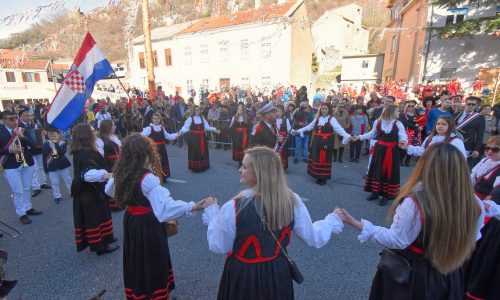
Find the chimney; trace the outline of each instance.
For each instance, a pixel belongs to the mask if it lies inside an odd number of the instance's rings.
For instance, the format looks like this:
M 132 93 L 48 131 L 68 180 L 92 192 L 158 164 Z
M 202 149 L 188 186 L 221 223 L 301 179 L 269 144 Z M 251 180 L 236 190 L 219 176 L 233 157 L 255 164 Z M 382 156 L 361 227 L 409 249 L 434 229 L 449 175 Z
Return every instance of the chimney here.
M 259 0 L 255 0 L 255 9 L 259 9 L 261 6 L 261 1 Z

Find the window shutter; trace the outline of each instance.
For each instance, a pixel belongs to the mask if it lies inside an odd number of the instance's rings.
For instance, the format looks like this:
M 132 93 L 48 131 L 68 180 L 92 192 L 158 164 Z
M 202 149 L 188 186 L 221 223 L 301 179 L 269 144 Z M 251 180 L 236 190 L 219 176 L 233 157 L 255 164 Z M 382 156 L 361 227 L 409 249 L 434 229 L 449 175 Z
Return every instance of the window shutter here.
M 144 52 L 139 52 L 139 58 L 140 68 L 144 69 L 145 67 Z
M 26 73 L 25 72 L 21 72 L 22 76 L 22 78 L 23 82 L 27 82 Z
M 35 81 L 37 82 L 41 82 L 40 74 L 39 73 L 35 73 Z
M 166 66 L 172 66 L 172 64 L 171 49 L 169 48 L 164 50 L 165 52 L 165 56 Z

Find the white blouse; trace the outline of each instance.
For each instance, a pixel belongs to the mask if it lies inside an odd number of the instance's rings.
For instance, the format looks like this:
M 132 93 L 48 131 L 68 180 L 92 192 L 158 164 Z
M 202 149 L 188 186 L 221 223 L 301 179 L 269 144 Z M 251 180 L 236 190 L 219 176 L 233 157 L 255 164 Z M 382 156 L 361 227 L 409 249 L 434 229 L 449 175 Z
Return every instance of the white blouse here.
M 141 188 L 144 195 L 150 202 L 153 212 L 159 222 L 164 222 L 178 218 L 185 214 L 188 216 L 192 216 L 195 214 L 192 210 L 195 205 L 195 202 L 187 202 L 180 200 L 174 200 L 170 195 L 169 190 L 161 185 L 158 177 L 151 173 L 144 176 L 144 177 L 141 183 Z M 114 180 L 112 177 L 107 183 L 105 187 L 105 192 L 108 196 L 113 197 L 115 196 L 115 185 Z
M 102 139 L 97 137 L 96 142 L 97 149 L 102 156 L 104 156 L 104 143 Z M 115 143 L 121 148 L 122 145 L 121 142 L 116 135 L 111 135 L 110 138 L 111 141 Z
M 496 204 L 494 201 L 488 200 L 484 200 L 482 201 L 490 206 L 487 214 L 486 215 L 486 216 L 491 217 L 493 217 L 499 220 L 500 220 L 500 205 Z
M 185 133 L 189 132 L 192 121 L 192 120 L 194 117 L 194 123 L 197 124 L 202 124 L 202 118 L 199 116 L 194 116 L 192 119 L 191 117 L 187 118 L 182 128 L 181 129 L 182 132 Z M 204 130 L 207 131 L 214 131 L 218 130 L 214 127 L 211 127 L 208 123 L 205 118 L 203 118 Z
M 500 161 L 494 161 L 486 157 L 487 158 L 483 158 L 476 166 L 475 165 L 471 172 L 471 177 L 472 183 L 474 186 L 477 182 L 477 180 L 484 176 L 489 171 L 491 172 L 496 166 L 500 164 Z M 494 186 L 495 186 L 499 183 L 500 179 L 498 176 L 495 180 L 495 182 Z
M 236 121 L 234 116 L 233 116 L 230 123 L 229 127 L 232 127 L 235 121 L 242 122 L 244 121 L 244 117 L 240 115 L 239 115 L 237 120 Z
M 235 215 L 234 200 L 230 200 L 220 208 L 216 203 L 206 208 L 202 216 L 203 224 L 208 225 L 207 238 L 210 251 L 219 254 L 225 254 L 230 252 L 233 248 L 234 241 L 236 237 L 236 220 Z M 294 222 L 293 231 L 303 242 L 312 247 L 319 248 L 325 245 L 331 238 L 332 234 L 337 234 L 341 232 L 343 228 L 343 224 L 340 218 L 337 214 L 333 213 L 328 214 L 324 220 L 320 220 L 313 223 L 306 207 L 299 196 L 295 193 Z M 245 197 L 252 197 L 254 194 L 254 190 L 244 190 Z
M 374 123 L 371 131 L 359 136 L 360 140 L 375 139 L 377 136 L 377 130 L 378 122 L 382 122 L 381 124 L 381 128 L 386 134 L 390 133 L 393 127 L 395 121 L 398 129 L 398 140 L 401 141 L 408 142 L 408 138 L 403 124 L 399 121 L 398 120 L 394 120 L 388 121 L 384 119 L 377 119 Z
M 87 182 L 103 182 L 107 181 L 103 178 L 104 175 L 108 173 L 105 169 L 88 169 L 83 175 L 83 180 Z
M 348 144 L 351 137 L 338 122 L 335 117 L 331 116 L 318 116 L 320 117 L 316 118 L 310 123 L 306 126 L 295 131 L 300 134 L 304 132 L 313 130 L 317 120 L 318 122 L 318 126 L 323 126 L 327 123 L 329 118 L 331 118 L 330 120 L 330 124 L 333 128 L 336 133 L 343 137 L 342 143 L 344 144 Z
M 283 119 L 278 119 L 277 118 L 276 123 L 278 130 L 280 129 L 283 122 Z M 287 132 L 290 132 L 291 128 L 291 125 L 288 119 L 286 119 L 286 124 Z
M 373 240 L 386 247 L 396 249 L 405 249 L 415 241 L 422 229 L 422 224 L 419 209 L 411 198 L 407 196 L 397 208 L 390 228 L 377 226 L 366 220 L 362 219 L 363 228 L 358 238 L 359 241 L 363 243 L 369 240 Z M 481 239 L 481 228 L 483 227 L 485 214 L 484 208 L 480 200 L 476 198 L 477 203 L 481 206 L 481 214 L 477 221 L 476 240 Z
M 408 145 L 408 150 L 407 148 L 408 155 L 411 155 L 420 156 L 424 153 L 425 149 L 425 145 L 427 141 L 430 137 L 430 136 L 425 139 L 423 143 L 419 146 Z M 451 139 L 450 144 L 454 146 L 463 154 L 466 159 L 468 157 L 467 156 L 463 141 L 459 138 L 453 134 L 451 135 L 452 141 Z M 445 137 L 446 136 L 441 136 L 437 135 L 439 136 L 433 136 L 431 142 L 430 140 L 429 146 L 435 143 L 442 142 L 444 141 Z
M 150 126 L 144 127 L 142 132 L 141 134 L 145 136 L 150 136 L 151 134 L 151 127 L 153 127 L 153 130 L 156 132 L 162 131 L 163 129 L 164 138 L 168 140 L 174 140 L 178 138 L 177 133 L 175 133 L 171 134 L 166 131 L 162 125 L 158 124 L 158 125 L 150 123 Z

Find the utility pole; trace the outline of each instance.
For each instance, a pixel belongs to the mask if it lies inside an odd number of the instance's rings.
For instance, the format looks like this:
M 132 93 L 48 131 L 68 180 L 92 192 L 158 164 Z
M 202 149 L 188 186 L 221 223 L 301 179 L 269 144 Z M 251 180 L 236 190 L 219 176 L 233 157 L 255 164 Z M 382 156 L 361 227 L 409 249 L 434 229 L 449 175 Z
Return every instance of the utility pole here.
M 156 92 L 154 70 L 154 61 L 151 40 L 151 33 L 149 11 L 149 0 L 143 0 L 142 10 L 143 14 L 143 22 L 144 40 L 146 64 L 147 75 L 149 95 L 149 99 L 156 99 Z

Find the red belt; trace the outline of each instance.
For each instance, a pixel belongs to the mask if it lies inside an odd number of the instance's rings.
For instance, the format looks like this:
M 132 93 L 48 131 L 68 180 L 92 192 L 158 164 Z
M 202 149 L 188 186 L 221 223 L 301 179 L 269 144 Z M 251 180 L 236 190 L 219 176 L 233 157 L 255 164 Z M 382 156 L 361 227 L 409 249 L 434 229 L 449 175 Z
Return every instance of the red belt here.
M 376 143 L 380 145 L 385 146 L 388 148 L 383 162 L 382 171 L 383 174 L 387 174 L 388 178 L 390 178 L 392 173 L 393 155 L 393 150 L 394 148 L 397 144 L 397 142 L 391 142 L 377 141 Z
M 194 134 L 199 134 L 200 136 L 200 143 L 201 155 L 204 155 L 205 150 L 205 146 L 204 135 L 205 131 L 203 130 L 191 130 L 190 132 Z
M 242 132 L 243 133 L 243 137 L 242 148 L 245 149 L 247 148 L 247 128 L 243 128 L 239 127 L 241 128 L 236 128 L 237 133 L 238 132 Z
M 151 206 L 128 206 L 128 212 L 132 215 L 144 215 L 150 213 L 152 210 Z
M 326 149 L 320 149 L 319 158 L 319 163 L 324 164 L 326 163 L 327 151 Z M 314 134 L 320 138 L 322 138 L 325 142 L 328 138 L 328 137 L 332 135 L 332 133 L 316 133 Z
M 159 145 L 164 145 L 167 143 L 164 141 L 156 141 L 158 142 L 154 142 L 154 144 Z
M 113 155 L 106 156 L 106 158 L 113 159 L 118 159 L 119 157 L 119 155 L 117 154 Z
M 409 245 L 407 249 L 417 254 L 425 254 L 425 251 L 423 249 L 413 245 Z

